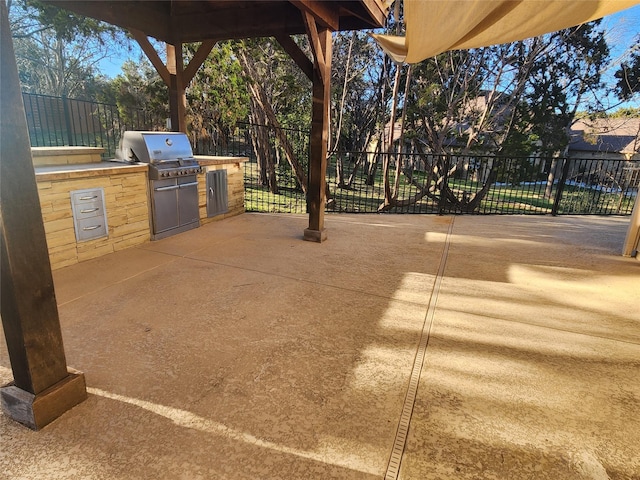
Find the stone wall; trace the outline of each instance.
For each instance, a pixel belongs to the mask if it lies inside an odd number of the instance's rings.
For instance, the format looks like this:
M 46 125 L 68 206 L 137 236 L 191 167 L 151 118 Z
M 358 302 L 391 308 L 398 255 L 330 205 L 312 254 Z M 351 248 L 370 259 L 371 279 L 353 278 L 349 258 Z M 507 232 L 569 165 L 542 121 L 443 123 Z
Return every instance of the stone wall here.
M 245 212 L 244 197 L 244 167 L 242 162 L 213 165 L 203 165 L 204 172 L 198 176 L 199 202 L 201 224 L 219 220 L 240 214 Z M 217 215 L 213 217 L 207 217 L 207 200 L 206 177 L 206 172 L 214 170 L 227 170 L 227 184 L 228 206 L 228 213 Z
M 100 175 L 70 178 L 68 174 L 38 174 L 38 187 L 52 270 L 150 241 L 149 204 L 146 171 L 133 171 L 127 172 L 112 172 L 107 175 Z M 108 237 L 80 242 L 76 241 L 70 195 L 71 191 L 90 188 L 103 188 L 105 197 L 105 210 L 107 215 Z
M 101 149 L 77 147 L 34 148 L 33 158 L 44 224 L 52 269 L 56 269 L 151 241 L 150 199 L 148 188 L 148 165 L 128 165 L 109 162 L 100 162 Z M 204 172 L 198 175 L 199 189 L 199 213 L 201 224 L 224 219 L 244 212 L 244 181 L 243 162 L 248 159 L 233 157 L 198 157 Z M 105 208 L 108 230 L 108 236 L 91 240 L 76 241 L 70 191 L 102 188 L 105 196 Z M 228 212 L 208 218 L 207 213 L 206 171 L 221 169 L 227 170 Z

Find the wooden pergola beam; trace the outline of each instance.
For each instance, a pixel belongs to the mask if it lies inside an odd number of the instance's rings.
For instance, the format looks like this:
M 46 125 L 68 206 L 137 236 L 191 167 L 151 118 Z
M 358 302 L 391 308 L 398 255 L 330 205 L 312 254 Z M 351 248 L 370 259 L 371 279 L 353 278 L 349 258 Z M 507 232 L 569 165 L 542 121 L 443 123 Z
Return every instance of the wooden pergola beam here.
M 170 85 L 170 75 L 169 71 L 151 43 L 150 43 L 146 34 L 141 31 L 134 29 L 129 29 L 130 33 L 139 45 L 158 73 L 166 85 Z
M 177 43 L 173 45 L 166 43 L 167 63 L 167 68 L 169 72 L 170 81 L 168 85 L 169 89 L 169 103 L 171 130 L 186 133 L 186 86 L 184 82 L 184 69 L 182 51 L 182 43 Z
M 184 70 L 183 77 L 184 75 L 183 81 L 185 86 L 189 84 L 197 72 L 200 67 L 204 62 L 215 45 L 217 41 L 212 39 L 202 42 L 195 54 L 189 63 Z
M 287 35 L 280 35 L 275 37 L 278 42 L 294 61 L 308 78 L 311 81 L 313 81 L 313 74 L 314 64 L 299 47 L 291 37 Z
M 130 33 L 137 42 L 160 76 L 169 89 L 170 117 L 172 129 L 186 133 L 186 88 L 217 42 L 216 40 L 204 40 L 185 69 L 183 62 L 182 45 L 179 41 L 176 45 L 166 44 L 167 52 L 167 65 L 165 65 L 145 33 L 135 29 L 129 29 Z
M 324 2 L 316 0 L 295 0 L 291 2 L 295 5 L 302 11 L 310 14 L 313 16 L 320 27 L 328 29 L 332 31 L 338 31 L 340 27 L 339 22 L 339 18 L 337 10 L 333 8 L 330 2 Z
M 303 11 L 302 13 L 313 54 L 315 63 L 314 67 L 323 78 L 323 82 L 326 80 L 325 75 L 327 69 L 323 67 L 326 65 L 326 59 L 323 45 L 319 33 L 318 26 L 313 15 L 306 11 Z M 329 59 L 329 66 L 331 62 L 331 59 Z

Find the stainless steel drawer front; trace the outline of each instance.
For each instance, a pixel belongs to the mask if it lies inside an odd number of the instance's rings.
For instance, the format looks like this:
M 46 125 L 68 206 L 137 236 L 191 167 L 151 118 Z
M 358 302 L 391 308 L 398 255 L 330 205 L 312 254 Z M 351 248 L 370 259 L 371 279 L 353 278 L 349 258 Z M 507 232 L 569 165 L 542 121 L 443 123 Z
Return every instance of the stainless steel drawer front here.
M 86 241 L 108 236 L 108 231 L 107 218 L 105 209 L 104 190 L 101 188 L 78 190 L 70 192 L 71 204 L 74 222 L 74 226 L 77 242 Z

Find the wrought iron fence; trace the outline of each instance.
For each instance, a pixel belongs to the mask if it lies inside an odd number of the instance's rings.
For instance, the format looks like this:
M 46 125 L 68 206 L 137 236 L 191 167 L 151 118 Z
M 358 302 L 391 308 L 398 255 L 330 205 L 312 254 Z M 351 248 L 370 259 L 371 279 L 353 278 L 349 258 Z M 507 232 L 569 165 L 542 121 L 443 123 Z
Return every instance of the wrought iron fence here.
M 631 213 L 639 182 L 636 168 L 640 166 L 640 161 L 561 158 L 519 157 L 504 157 L 473 155 L 420 155 L 412 154 L 392 155 L 388 158 L 390 194 L 385 197 L 384 163 L 386 155 L 363 152 L 351 152 L 332 159 L 329 171 L 330 191 L 333 197 L 328 206 L 335 211 L 356 212 L 516 214 L 611 214 L 626 215 Z
M 328 196 L 327 211 L 350 213 L 426 213 L 523 214 L 567 214 L 630 215 L 640 182 L 640 161 L 629 160 L 522 157 L 503 157 L 476 155 L 456 155 L 384 154 L 368 152 L 338 152 L 329 159 L 327 173 Z M 306 195 L 280 148 L 274 128 L 244 124 L 235 129 L 227 148 L 220 143 L 214 154 L 240 154 L 250 158 L 245 165 L 245 204 L 248 211 L 291 213 L 306 213 Z M 275 161 L 274 173 L 277 180 L 275 187 L 269 180 L 251 145 L 250 128 L 269 129 L 271 154 Z M 297 145 L 304 168 L 308 168 L 308 133 L 291 130 L 286 130 L 293 144 Z M 385 201 L 385 162 L 389 165 L 388 185 L 391 192 Z
M 386 154 L 367 152 L 337 152 L 328 159 L 327 180 L 327 210 L 352 213 L 441 213 L 510 214 L 569 214 L 630 215 L 640 182 L 640 161 L 593 159 L 522 157 L 502 157 L 475 155 Z M 305 174 L 308 179 L 308 158 L 309 132 L 296 129 L 283 129 L 243 123 L 226 130 L 213 129 L 192 140 L 196 154 L 244 156 L 250 159 L 245 165 L 245 203 L 247 211 L 306 213 Z M 25 93 L 23 96 L 32 146 L 80 145 L 105 147 L 105 158 L 113 158 L 122 130 L 152 130 L 162 128 L 163 121 L 137 110 L 122 112 L 114 105 Z
M 22 93 L 29 132 L 32 146 L 93 146 L 105 148 L 104 158 L 110 158 L 114 156 L 122 132 L 126 130 L 153 130 L 163 123 L 162 119 L 155 118 L 147 112 L 137 109 L 126 109 L 122 112 L 116 105 L 106 104 L 89 101 L 44 95 Z

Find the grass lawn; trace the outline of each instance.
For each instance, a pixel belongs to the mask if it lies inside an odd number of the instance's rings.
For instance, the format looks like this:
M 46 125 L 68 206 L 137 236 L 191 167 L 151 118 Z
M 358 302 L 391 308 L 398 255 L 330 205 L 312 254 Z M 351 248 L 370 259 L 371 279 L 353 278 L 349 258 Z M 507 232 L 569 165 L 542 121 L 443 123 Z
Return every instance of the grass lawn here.
M 545 195 L 546 184 L 541 182 L 518 185 L 494 184 L 490 189 L 475 213 L 486 214 L 547 214 L 552 212 L 556 193 L 556 185 L 552 190 L 550 198 Z M 279 193 L 275 194 L 258 182 L 258 174 L 255 163 L 248 163 L 245 170 L 245 203 L 247 211 L 291 213 L 306 213 L 306 197 L 286 169 L 278 168 Z M 328 203 L 327 210 L 351 213 L 375 213 L 383 202 L 384 196 L 383 180 L 380 169 L 376 172 L 373 185 L 367 185 L 365 175 L 360 171 L 349 187 L 340 187 L 336 185 L 335 169 L 329 168 L 326 176 L 332 198 Z M 633 207 L 634 198 L 631 194 L 609 193 L 592 188 L 565 186 L 558 213 L 569 214 L 630 214 Z M 423 197 L 410 205 L 391 209 L 388 213 L 439 213 L 439 200 L 437 194 Z M 413 172 L 413 183 L 404 175 L 400 176 L 398 199 L 402 200 L 415 197 L 419 191 L 416 185 L 423 185 L 427 180 L 426 172 Z M 447 182 L 458 198 L 471 198 L 483 187 L 480 182 L 452 178 Z M 394 183 L 393 173 L 389 182 Z M 450 213 L 457 213 L 451 209 Z

